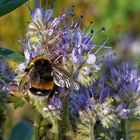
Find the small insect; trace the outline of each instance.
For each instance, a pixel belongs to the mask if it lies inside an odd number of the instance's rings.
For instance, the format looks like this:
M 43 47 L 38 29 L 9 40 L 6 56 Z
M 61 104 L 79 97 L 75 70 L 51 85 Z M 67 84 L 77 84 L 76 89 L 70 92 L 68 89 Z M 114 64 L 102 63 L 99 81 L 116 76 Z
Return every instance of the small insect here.
M 26 74 L 23 77 L 20 82 L 19 87 L 20 92 L 24 93 L 24 94 L 28 93 L 28 91 L 34 95 L 39 96 L 48 96 L 48 94 L 50 99 L 54 94 L 57 89 L 57 88 L 62 87 L 69 88 L 74 90 L 78 90 L 79 88 L 79 84 L 72 78 L 61 72 L 60 71 L 58 68 L 54 67 L 50 60 L 45 56 L 37 56 L 36 58 L 32 59 L 32 60 L 28 65 L 25 70 Z

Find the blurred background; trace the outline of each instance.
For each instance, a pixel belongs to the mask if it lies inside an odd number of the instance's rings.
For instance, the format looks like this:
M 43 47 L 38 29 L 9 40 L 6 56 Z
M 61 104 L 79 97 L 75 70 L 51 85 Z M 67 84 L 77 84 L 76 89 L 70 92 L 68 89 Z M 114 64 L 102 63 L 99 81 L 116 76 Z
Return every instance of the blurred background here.
M 76 8 L 75 7 L 75 12 L 77 16 L 83 15 L 84 17 L 83 21 L 84 27 L 85 29 L 89 25 L 92 20 L 95 26 L 95 30 L 97 30 L 103 27 L 105 27 L 106 30 L 104 34 L 100 36 L 100 40 L 99 44 L 103 40 L 109 37 L 107 44 L 109 46 L 115 47 L 120 46 L 128 46 L 135 45 L 140 48 L 139 42 L 140 32 L 140 0 L 56 0 L 55 3 L 55 14 L 56 16 L 63 12 L 64 11 L 69 7 L 74 4 Z M 8 14 L 4 16 L 0 17 L 0 47 L 4 47 L 9 48 L 15 51 L 22 53 L 22 51 L 21 44 L 17 41 L 23 39 L 26 32 L 26 28 L 29 20 L 30 13 L 26 5 L 26 3 L 15 10 Z M 8 130 L 7 128 L 6 132 L 8 136 L 10 133 L 10 128 L 13 127 L 16 122 L 20 120 L 22 114 L 26 114 L 31 117 L 30 111 L 27 112 L 28 109 L 24 108 L 24 109 L 20 108 L 16 110 L 12 107 L 14 106 L 9 106 L 8 113 L 9 120 L 6 123 Z M 132 123 L 132 128 L 140 128 L 140 123 L 136 122 Z M 133 140 L 139 140 L 140 138 L 139 133 L 134 134 Z M 52 0 L 49 0 L 49 4 L 54 3 Z M 32 1 L 34 0 L 30 0 L 32 6 Z M 12 118 L 13 122 L 10 121 Z
M 58 15 L 67 9 L 69 6 L 74 4 L 76 6 L 75 11 L 77 15 L 84 15 L 84 27 L 87 27 L 92 20 L 94 24 L 96 29 L 101 29 L 99 28 L 105 27 L 106 29 L 105 33 L 104 33 L 103 39 L 106 39 L 104 37 L 109 37 L 109 40 L 107 44 L 110 46 L 115 46 L 118 41 L 129 38 L 134 41 L 134 40 L 138 39 L 140 31 L 140 1 L 138 0 L 85 0 L 56 0 L 55 3 L 55 14 Z M 2 46 L 10 48 L 19 52 L 21 51 L 21 46 L 19 42 L 17 41 L 23 38 L 26 31 L 27 20 L 28 22 L 29 20 L 29 11 L 26 5 L 25 4 L 8 14 L 0 18 L 0 46 Z M 51 0 L 48 2 L 52 4 L 54 0 Z M 33 0 L 30 0 L 31 6 Z

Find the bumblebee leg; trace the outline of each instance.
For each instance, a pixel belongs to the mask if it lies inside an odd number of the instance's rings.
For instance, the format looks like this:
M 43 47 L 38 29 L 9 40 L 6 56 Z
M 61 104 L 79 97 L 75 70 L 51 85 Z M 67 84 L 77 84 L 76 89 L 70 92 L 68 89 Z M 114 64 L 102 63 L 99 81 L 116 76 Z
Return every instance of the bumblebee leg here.
M 54 85 L 54 87 L 50 94 L 49 93 L 48 99 L 48 103 L 50 100 L 51 98 L 52 100 L 53 96 L 58 89 L 58 86 Z

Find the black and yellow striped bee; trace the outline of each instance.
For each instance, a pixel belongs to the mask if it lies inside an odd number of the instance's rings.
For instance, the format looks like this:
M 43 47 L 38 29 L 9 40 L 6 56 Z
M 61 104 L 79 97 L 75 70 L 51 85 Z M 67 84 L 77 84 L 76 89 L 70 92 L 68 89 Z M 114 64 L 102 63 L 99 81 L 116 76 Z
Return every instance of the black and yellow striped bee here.
M 60 87 L 61 88 L 69 88 L 74 90 L 78 90 L 79 88 L 79 84 L 72 78 L 68 76 L 62 72 L 57 68 L 53 66 L 50 60 L 45 56 L 37 56 L 29 63 L 25 70 L 25 74 L 26 73 L 23 77 L 20 82 L 19 87 L 20 92 L 25 93 L 25 94 L 29 92 L 34 95 L 37 96 L 48 96 L 48 94 L 50 99 L 55 93 L 55 90 Z

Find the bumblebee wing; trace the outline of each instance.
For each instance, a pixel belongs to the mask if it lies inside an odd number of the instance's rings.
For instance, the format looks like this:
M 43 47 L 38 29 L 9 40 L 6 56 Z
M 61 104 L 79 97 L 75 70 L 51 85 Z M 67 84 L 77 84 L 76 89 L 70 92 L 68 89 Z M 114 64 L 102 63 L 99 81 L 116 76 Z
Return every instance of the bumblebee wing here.
M 59 71 L 58 69 L 54 68 L 53 69 L 54 82 L 57 86 L 61 87 L 65 87 L 70 88 L 75 90 L 79 90 L 79 84 L 76 82 L 71 78 L 65 74 Z
M 27 92 L 28 89 L 29 91 L 30 86 L 29 82 L 30 78 L 27 74 L 21 79 L 19 86 L 19 91 L 23 93 Z

